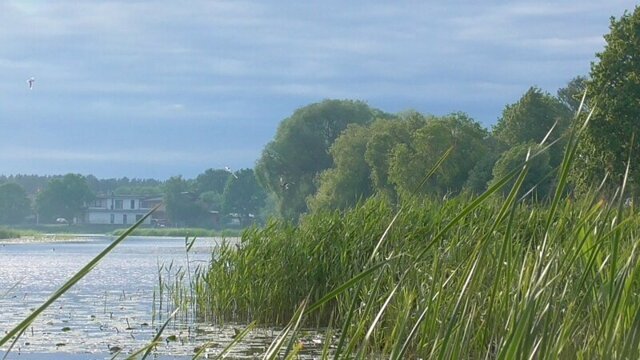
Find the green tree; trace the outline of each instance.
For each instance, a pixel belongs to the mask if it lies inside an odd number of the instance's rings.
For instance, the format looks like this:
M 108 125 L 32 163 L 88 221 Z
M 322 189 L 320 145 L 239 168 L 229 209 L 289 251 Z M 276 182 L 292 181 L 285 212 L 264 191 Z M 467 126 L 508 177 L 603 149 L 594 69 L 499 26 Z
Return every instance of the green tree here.
M 570 124 L 572 116 L 570 111 L 559 100 L 536 87 L 531 87 L 516 103 L 506 106 L 501 117 L 493 130 L 493 135 L 510 147 L 525 143 L 533 142 L 540 143 L 557 121 L 555 129 L 549 137 L 548 143 L 558 139 L 566 130 Z M 563 142 L 558 142 L 550 151 L 552 167 L 558 165 L 562 159 Z
M 334 141 L 349 124 L 365 124 L 370 122 L 376 117 L 384 115 L 379 111 L 371 109 L 364 102 L 344 100 L 327 100 L 297 109 L 292 116 L 282 121 L 278 128 L 274 140 L 267 144 L 257 162 L 255 170 L 259 181 L 266 190 L 276 195 L 279 215 L 285 218 L 296 221 L 299 215 L 307 211 L 306 198 L 316 193 L 316 176 L 322 171 L 332 167 L 333 163 L 329 150 Z M 283 191 L 283 184 L 288 184 L 287 192 Z
M 199 226 L 206 213 L 205 209 L 198 200 L 198 196 L 193 190 L 193 184 L 179 176 L 174 176 L 167 180 L 164 185 L 164 199 L 168 218 L 174 225 L 181 226 Z
M 207 169 L 206 171 L 196 177 L 195 182 L 195 191 L 199 194 L 211 191 L 221 194 L 223 193 L 226 185 L 231 176 L 227 170 L 221 169 Z
M 23 221 L 26 216 L 31 212 L 30 202 L 23 187 L 15 183 L 7 183 L 0 185 L 0 224 L 17 224 Z
M 199 194 L 199 201 L 203 203 L 208 210 L 221 211 L 222 209 L 223 193 L 219 193 L 215 191 L 206 191 Z
M 84 177 L 78 174 L 68 174 L 60 179 L 56 178 L 51 180 L 43 191 L 39 193 L 36 199 L 36 206 L 39 216 L 40 222 L 53 222 L 58 218 L 64 218 L 69 222 L 82 217 L 85 205 L 89 201 L 93 199 L 94 195 L 89 188 Z
M 487 152 L 482 159 L 479 160 L 469 173 L 468 178 L 464 186 L 465 190 L 475 194 L 481 193 L 487 189 L 487 185 L 493 179 L 493 169 L 496 163 L 502 154 L 506 150 L 506 146 L 491 135 L 489 135 L 484 142 L 486 144 Z
M 390 165 L 394 147 L 399 144 L 406 144 L 410 143 L 412 134 L 418 129 L 426 124 L 426 119 L 420 114 L 414 111 L 409 111 L 399 114 L 398 118 L 380 119 L 373 122 L 369 128 L 370 135 L 366 146 L 365 159 L 370 168 L 374 191 L 385 196 L 389 200 L 393 202 L 397 201 L 396 185 L 389 180 Z
M 252 169 L 242 169 L 235 172 L 233 177 L 227 182 L 223 195 L 222 207 L 224 214 L 235 213 L 240 215 L 244 223 L 247 224 L 251 216 L 256 216 L 265 204 L 266 193 L 258 182 Z
M 548 176 L 552 169 L 550 165 L 550 157 L 549 152 L 545 151 L 529 161 L 527 174 L 521 187 L 518 195 L 521 196 L 528 192 L 532 198 L 540 200 L 545 199 L 550 193 L 553 176 Z M 522 167 L 528 153 L 532 155 L 540 151 L 542 147 L 532 142 L 527 144 L 520 144 L 504 152 L 493 168 L 493 182 L 500 180 L 515 168 Z M 515 182 L 515 177 L 501 189 L 504 194 L 508 193 Z
M 584 76 L 577 76 L 569 81 L 566 87 L 560 88 L 557 92 L 557 97 L 562 104 L 568 109 L 571 114 L 576 114 L 580 106 L 580 104 L 587 87 L 588 79 Z M 583 110 L 587 110 L 584 104 L 583 105 Z
M 590 94 L 589 102 L 594 112 L 588 127 L 584 146 L 581 152 L 581 164 L 597 164 L 602 168 L 580 166 L 577 170 L 583 178 L 591 178 L 605 171 L 612 174 L 617 183 L 622 179 L 631 149 L 632 155 L 631 179 L 640 179 L 640 167 L 635 166 L 640 158 L 640 148 L 637 141 L 640 134 L 640 7 L 636 7 L 632 14 L 627 12 L 619 19 L 611 18 L 609 34 L 605 35 L 606 45 L 604 51 L 597 54 L 598 60 L 591 67 L 589 88 Z M 631 139 L 635 133 L 636 144 L 632 148 Z
M 394 146 L 390 167 L 390 181 L 397 185 L 400 193 L 408 194 L 416 190 L 428 173 L 448 149 L 452 147 L 452 151 L 446 160 L 438 169 L 437 173 L 433 176 L 419 189 L 420 193 L 443 195 L 450 193 L 458 193 L 466 182 L 472 169 L 487 153 L 487 148 L 484 140 L 488 135 L 488 131 L 463 113 L 456 113 L 441 118 L 433 117 L 428 120 L 425 125 L 412 134 L 410 143 Z
M 162 195 L 163 191 L 161 185 L 154 186 L 150 185 L 131 185 L 127 186 L 119 186 L 112 192 L 116 195 Z
M 308 200 L 309 208 L 314 211 L 321 210 L 346 209 L 354 205 L 360 200 L 368 197 L 373 193 L 370 170 L 364 156 L 369 138 L 369 129 L 365 126 L 350 124 L 344 132 L 336 140 L 330 149 L 334 164 L 333 167 L 322 172 L 319 177 L 319 186 L 316 194 Z

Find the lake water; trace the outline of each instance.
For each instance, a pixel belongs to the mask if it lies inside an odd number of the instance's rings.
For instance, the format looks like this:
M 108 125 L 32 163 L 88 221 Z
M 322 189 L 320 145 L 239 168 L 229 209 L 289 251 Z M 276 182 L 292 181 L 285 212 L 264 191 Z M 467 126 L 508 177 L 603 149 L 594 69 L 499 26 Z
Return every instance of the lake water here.
M 7 358 L 13 359 L 109 359 L 113 357 L 109 350 L 116 346 L 122 349 L 120 358 L 147 345 L 161 325 L 157 315 L 166 312 L 166 300 L 159 312 L 158 269 L 168 283 L 179 268 L 186 269 L 185 238 L 129 237 L 102 260 L 97 267 L 43 313 L 21 337 Z M 109 244 L 114 238 L 102 236 L 81 236 L 71 239 L 21 243 L 0 242 L 0 334 L 4 334 L 43 302 L 61 285 Z M 175 341 L 164 341 L 155 348 L 154 359 L 190 359 L 196 348 L 212 340 L 216 344 L 206 352 L 214 356 L 233 340 L 235 329 L 241 329 L 242 325 L 222 327 L 185 320 L 172 322 L 163 334 L 163 338 Z M 253 358 L 263 353 L 278 332 L 270 329 L 260 329 L 251 332 L 231 354 L 231 358 Z M 189 268 L 192 275 L 197 267 L 206 267 L 221 239 L 198 239 L 189 252 Z M 318 337 L 311 332 L 305 339 L 305 353 L 310 357 L 320 349 Z M 2 356 L 8 346 L 3 347 L 0 352 Z

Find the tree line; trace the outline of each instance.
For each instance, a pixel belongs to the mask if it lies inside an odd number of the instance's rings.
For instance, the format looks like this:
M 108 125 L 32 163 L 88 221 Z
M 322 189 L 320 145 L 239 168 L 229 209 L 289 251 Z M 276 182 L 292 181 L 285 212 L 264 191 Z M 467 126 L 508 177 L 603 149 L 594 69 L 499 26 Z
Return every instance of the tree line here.
M 410 194 L 445 198 L 462 193 L 476 194 L 523 162 L 528 155 L 539 151 L 543 141 L 551 146 L 530 163 L 522 194 L 533 201 L 545 201 L 554 189 L 554 175 L 561 163 L 568 132 L 583 124 L 588 112 L 592 113 L 571 172 L 570 191 L 585 192 L 607 179 L 605 186 L 615 189 L 625 177 L 627 164 L 631 165 L 627 179 L 633 190 L 639 177 L 640 147 L 636 145 L 640 126 L 640 13 L 637 7 L 633 13 L 626 13 L 619 19 L 612 18 L 604 50 L 597 54 L 588 76 L 577 76 L 553 95 L 535 86 L 530 87 L 516 103 L 506 105 L 496 124 L 489 130 L 462 111 L 442 116 L 427 115 L 412 111 L 390 114 L 356 100 L 327 100 L 302 107 L 281 122 L 273 139 L 265 146 L 254 169 L 244 169 L 231 174 L 222 169 L 209 169 L 194 179 L 172 178 L 166 181 L 130 179 L 99 180 L 92 176 L 68 175 L 52 178 L 21 176 L 0 178 L 0 219 L 3 224 L 21 220 L 30 210 L 29 194 L 34 210 L 50 219 L 59 214 L 73 215 L 80 203 L 97 193 L 110 191 L 123 194 L 156 194 L 164 197 L 170 220 L 188 226 L 202 225 L 208 211 L 240 214 L 243 218 L 276 216 L 294 221 L 309 211 L 345 209 L 371 196 L 383 196 L 395 204 Z M 447 156 L 434 175 L 423 181 L 446 152 Z M 61 199 L 77 198 L 76 205 L 64 207 Z
M 445 197 L 465 192 L 478 193 L 522 163 L 528 155 L 542 150 L 540 143 L 553 144 L 548 150 L 532 160 L 523 188 L 529 198 L 535 201 L 545 201 L 553 190 L 555 174 L 561 162 L 568 132 L 590 119 L 580 143 L 576 164 L 571 170 L 570 192 L 586 192 L 601 183 L 612 191 L 626 178 L 633 192 L 640 174 L 640 148 L 637 144 L 640 126 L 640 7 L 630 13 L 626 13 L 619 19 L 612 18 L 604 50 L 597 54 L 588 76 L 577 76 L 553 95 L 534 86 L 528 89 L 517 102 L 507 105 L 493 128 L 489 130 L 463 112 L 441 116 L 425 115 L 412 111 L 392 115 L 370 107 L 365 102 L 328 100 L 299 109 L 281 123 L 273 140 L 268 143 L 256 165 L 256 172 L 261 184 L 275 197 L 278 216 L 295 221 L 301 214 L 311 211 L 345 209 L 372 195 L 384 196 L 396 203 L 409 194 Z M 423 183 L 427 174 L 449 148 L 449 154 L 433 176 Z M 631 171 L 625 175 L 628 163 Z
M 150 179 L 98 179 L 91 175 L 69 174 L 57 176 L 17 175 L 0 177 L 0 224 L 14 225 L 27 222 L 52 223 L 61 218 L 66 220 L 81 219 L 88 203 L 100 195 L 137 195 L 153 197 L 162 197 L 166 205 L 168 219 L 171 223 L 183 226 L 195 226 L 212 227 L 209 217 L 210 212 L 217 211 L 222 214 L 231 214 L 247 222 L 256 218 L 265 204 L 266 194 L 257 183 L 252 169 L 242 169 L 232 173 L 223 169 L 208 169 L 194 179 L 185 179 L 180 176 L 173 177 L 165 181 Z

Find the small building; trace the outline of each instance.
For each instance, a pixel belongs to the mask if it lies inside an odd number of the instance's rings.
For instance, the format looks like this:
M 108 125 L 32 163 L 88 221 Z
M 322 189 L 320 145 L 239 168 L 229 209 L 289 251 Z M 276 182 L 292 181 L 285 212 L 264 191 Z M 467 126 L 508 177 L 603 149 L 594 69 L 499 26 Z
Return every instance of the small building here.
M 160 198 L 141 195 L 112 195 L 102 195 L 98 196 L 92 201 L 87 204 L 84 219 L 84 224 L 112 224 L 131 225 L 137 222 L 157 204 L 162 201 Z M 151 217 L 144 220 L 144 224 L 151 224 Z

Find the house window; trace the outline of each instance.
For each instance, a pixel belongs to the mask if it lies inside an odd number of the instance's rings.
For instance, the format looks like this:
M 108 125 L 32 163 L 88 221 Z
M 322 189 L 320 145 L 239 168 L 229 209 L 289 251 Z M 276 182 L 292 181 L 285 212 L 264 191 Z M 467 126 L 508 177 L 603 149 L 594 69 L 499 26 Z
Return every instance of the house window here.
M 131 199 L 133 200 L 130 200 L 130 209 L 135 209 L 135 200 Z
M 136 222 L 140 221 L 140 220 L 142 217 L 142 215 L 136 215 Z
M 115 209 L 123 209 L 123 200 L 115 200 Z
M 127 215 L 125 214 L 123 214 L 123 224 L 127 224 Z
M 115 223 L 115 216 L 116 215 L 112 214 L 110 216 L 110 223 L 113 224 Z

